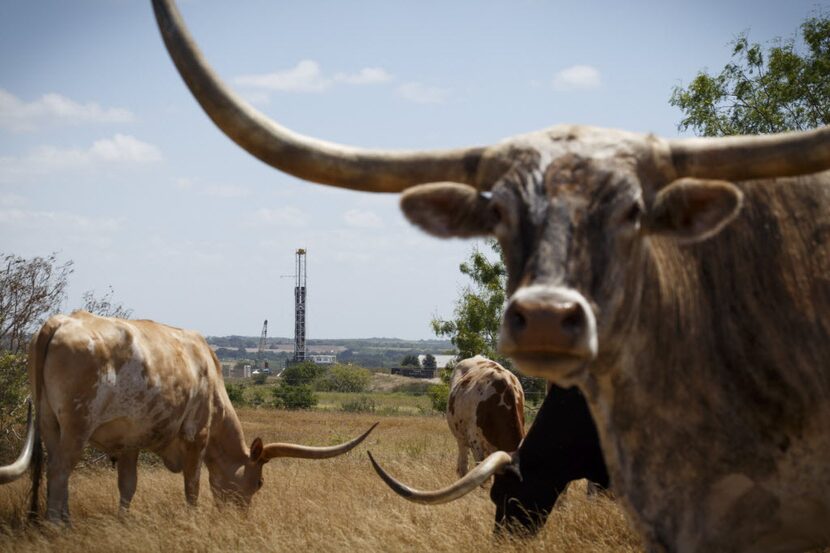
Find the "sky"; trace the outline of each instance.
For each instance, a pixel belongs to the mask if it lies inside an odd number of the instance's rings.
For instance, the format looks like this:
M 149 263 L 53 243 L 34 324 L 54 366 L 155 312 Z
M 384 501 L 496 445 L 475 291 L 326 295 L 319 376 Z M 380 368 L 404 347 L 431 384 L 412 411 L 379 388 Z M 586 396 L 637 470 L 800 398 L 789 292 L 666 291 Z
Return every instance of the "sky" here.
M 465 280 L 457 269 L 476 242 L 434 239 L 416 230 L 400 215 L 396 196 L 353 192 L 306 183 L 269 168 L 240 149 L 213 126 L 186 89 L 163 47 L 148 0 L 3 0 L 0 13 L 0 253 L 34 257 L 56 252 L 60 261 L 74 261 L 65 311 L 80 307 L 85 290 L 102 296 L 112 286 L 115 300 L 134 310 L 134 315 L 197 330 L 207 335 L 258 335 L 266 318 L 271 336 L 292 336 L 294 251 L 308 249 L 308 338 L 433 338 L 429 319 L 449 316 Z M 830 10 L 830 1 L 732 0 L 602 2 L 589 0 L 253 1 L 186 0 L 179 3 L 185 21 L 210 63 L 226 82 L 260 110 L 297 132 L 354 146 L 403 149 L 457 147 L 490 144 L 510 136 L 562 123 L 587 124 L 676 137 L 682 113 L 668 104 L 673 87 L 687 85 L 701 69 L 717 72 L 730 60 L 730 43 L 743 31 L 755 42 L 792 37 L 805 17 Z

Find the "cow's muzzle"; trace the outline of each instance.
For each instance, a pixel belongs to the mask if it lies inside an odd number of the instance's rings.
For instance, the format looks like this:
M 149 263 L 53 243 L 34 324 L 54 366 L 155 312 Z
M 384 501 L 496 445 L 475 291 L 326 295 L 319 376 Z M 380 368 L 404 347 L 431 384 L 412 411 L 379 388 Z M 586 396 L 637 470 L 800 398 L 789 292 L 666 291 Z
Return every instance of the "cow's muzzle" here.
M 534 285 L 519 289 L 511 298 L 503 317 L 499 343 L 500 351 L 514 360 L 523 372 L 553 380 L 572 376 L 597 356 L 596 319 L 585 298 L 577 292 L 568 288 Z

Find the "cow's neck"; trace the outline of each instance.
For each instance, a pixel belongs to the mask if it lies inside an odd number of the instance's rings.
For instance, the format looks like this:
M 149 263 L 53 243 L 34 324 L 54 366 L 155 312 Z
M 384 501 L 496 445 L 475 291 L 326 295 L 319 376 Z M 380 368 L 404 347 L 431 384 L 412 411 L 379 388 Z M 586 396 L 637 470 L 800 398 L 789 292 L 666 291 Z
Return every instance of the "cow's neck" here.
M 632 294 L 634 317 L 616 322 L 619 339 L 612 350 L 602 351 L 590 378 L 582 385 L 597 423 L 613 483 L 630 513 L 644 516 L 649 522 L 638 526 L 656 543 L 707 527 L 707 513 L 727 512 L 744 494 L 755 493 L 752 504 L 771 513 L 782 499 L 769 492 L 798 449 L 822 432 L 817 422 L 829 418 L 830 375 L 818 367 L 830 357 L 830 286 L 820 267 L 830 256 L 830 243 L 816 243 L 815 235 L 830 222 L 828 213 L 812 212 L 806 197 L 802 202 L 788 191 L 748 190 L 742 216 L 712 240 L 681 248 L 665 240 L 653 239 L 643 247 L 642 286 Z M 830 439 L 818 438 L 812 444 L 830 454 Z M 817 479 L 827 478 L 814 467 L 800 467 Z M 715 537 L 699 535 L 699 544 Z M 795 493 L 811 494 L 809 488 Z
M 218 470 L 228 472 L 233 472 L 248 459 L 249 453 L 239 419 L 228 397 L 224 390 L 224 386 L 219 386 L 214 398 L 215 408 L 211 424 L 210 436 L 205 455 L 205 463 L 210 471 Z

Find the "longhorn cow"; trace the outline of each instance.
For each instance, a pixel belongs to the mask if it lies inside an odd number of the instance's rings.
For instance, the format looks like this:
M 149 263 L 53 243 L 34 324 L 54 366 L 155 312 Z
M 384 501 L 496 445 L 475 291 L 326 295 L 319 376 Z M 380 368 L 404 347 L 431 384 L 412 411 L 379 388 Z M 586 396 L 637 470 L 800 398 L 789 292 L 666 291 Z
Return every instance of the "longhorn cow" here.
M 121 510 L 128 509 L 137 485 L 137 457 L 141 448 L 156 452 L 170 471 L 183 473 L 186 501 L 193 506 L 197 503 L 202 462 L 207 466 L 211 490 L 217 502 L 232 502 L 246 507 L 263 484 L 263 465 L 275 457 L 322 459 L 344 454 L 365 439 L 374 426 L 357 438 L 333 447 L 312 447 L 283 443 L 265 443 L 258 437 L 247 447 L 238 417 L 226 393 L 219 360 L 200 334 L 145 320 L 123 320 L 96 316 L 83 311 L 51 317 L 31 342 L 29 353 L 29 379 L 39 424 L 34 428 L 41 434 L 47 455 L 47 519 L 52 522 L 69 521 L 68 488 L 69 475 L 80 458 L 85 445 L 89 443 L 116 459 Z M 41 471 L 41 440 L 30 431 L 29 444 L 14 465 L 0 470 L 0 483 L 22 476 L 32 458 L 32 514 L 38 513 L 38 487 Z
M 515 451 L 524 437 L 524 392 L 518 378 L 499 364 L 482 356 L 477 356 L 460 361 L 456 364 L 451 377 L 446 418 L 449 427 L 457 442 L 458 448 L 457 475 L 462 478 L 467 472 L 468 460 L 470 451 L 477 463 L 496 451 Z
M 519 449 L 512 455 L 516 471 L 505 470 L 496 474 L 490 492 L 490 497 L 496 508 L 495 520 L 497 533 L 507 531 L 526 536 L 535 534 L 544 524 L 559 496 L 571 481 L 585 478 L 594 486 L 609 488 L 609 475 L 603 459 L 596 428 L 582 393 L 575 387 L 566 389 L 553 385 L 549 389 L 544 401 Z
M 209 117 L 235 142 L 262 161 L 299 178 L 354 190 L 402 193 L 401 207 L 411 222 L 437 237 L 496 236 L 507 265 L 509 302 L 501 325 L 500 348 L 527 374 L 539 375 L 564 386 L 577 385 L 585 396 L 598 429 L 613 488 L 650 551 L 696 551 L 801 550 L 830 542 L 830 469 L 830 222 L 830 127 L 780 135 L 667 140 L 651 135 L 567 124 L 515 137 L 496 145 L 443 151 L 394 152 L 356 149 L 301 136 L 278 125 L 232 94 L 205 63 L 170 0 L 153 0 L 160 31 L 179 72 Z M 478 467 L 505 467 L 512 457 L 497 451 Z

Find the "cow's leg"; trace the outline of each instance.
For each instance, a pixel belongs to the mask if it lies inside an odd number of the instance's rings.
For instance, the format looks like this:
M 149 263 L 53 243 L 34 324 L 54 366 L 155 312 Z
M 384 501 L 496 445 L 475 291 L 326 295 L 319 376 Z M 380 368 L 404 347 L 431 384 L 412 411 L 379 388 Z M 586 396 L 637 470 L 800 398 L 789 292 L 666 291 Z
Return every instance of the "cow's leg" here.
M 205 440 L 197 438 L 194 442 L 183 442 L 183 453 L 182 457 L 183 465 L 183 472 L 185 487 L 185 494 L 187 502 L 192 506 L 196 506 L 199 494 L 199 482 L 205 444 Z
M 467 473 L 468 469 L 468 462 L 469 450 L 465 441 L 461 439 L 457 439 L 458 450 L 457 467 L 456 471 L 459 478 L 463 477 Z
M 58 420 L 47 401 L 43 400 L 41 404 L 40 422 L 42 438 L 47 457 L 46 475 L 47 479 L 47 495 L 46 518 L 50 523 L 58 524 L 63 520 L 68 523 L 68 481 L 70 472 L 80 457 L 82 447 L 77 447 L 72 440 L 67 439 L 67 432 L 63 433 Z
M 71 472 L 81 457 L 84 441 L 78 434 L 60 429 L 56 432 L 50 432 L 50 437 L 44 439 L 48 456 L 47 477 L 47 509 L 46 516 L 48 521 L 55 523 L 63 522 L 69 525 L 70 519 L 68 504 L 68 483 Z M 56 440 L 55 433 L 61 434 Z
M 124 514 L 128 511 L 130 504 L 136 490 L 137 482 L 137 468 L 138 450 L 124 450 L 118 457 L 117 463 L 118 481 L 118 485 L 120 496 L 119 513 Z

